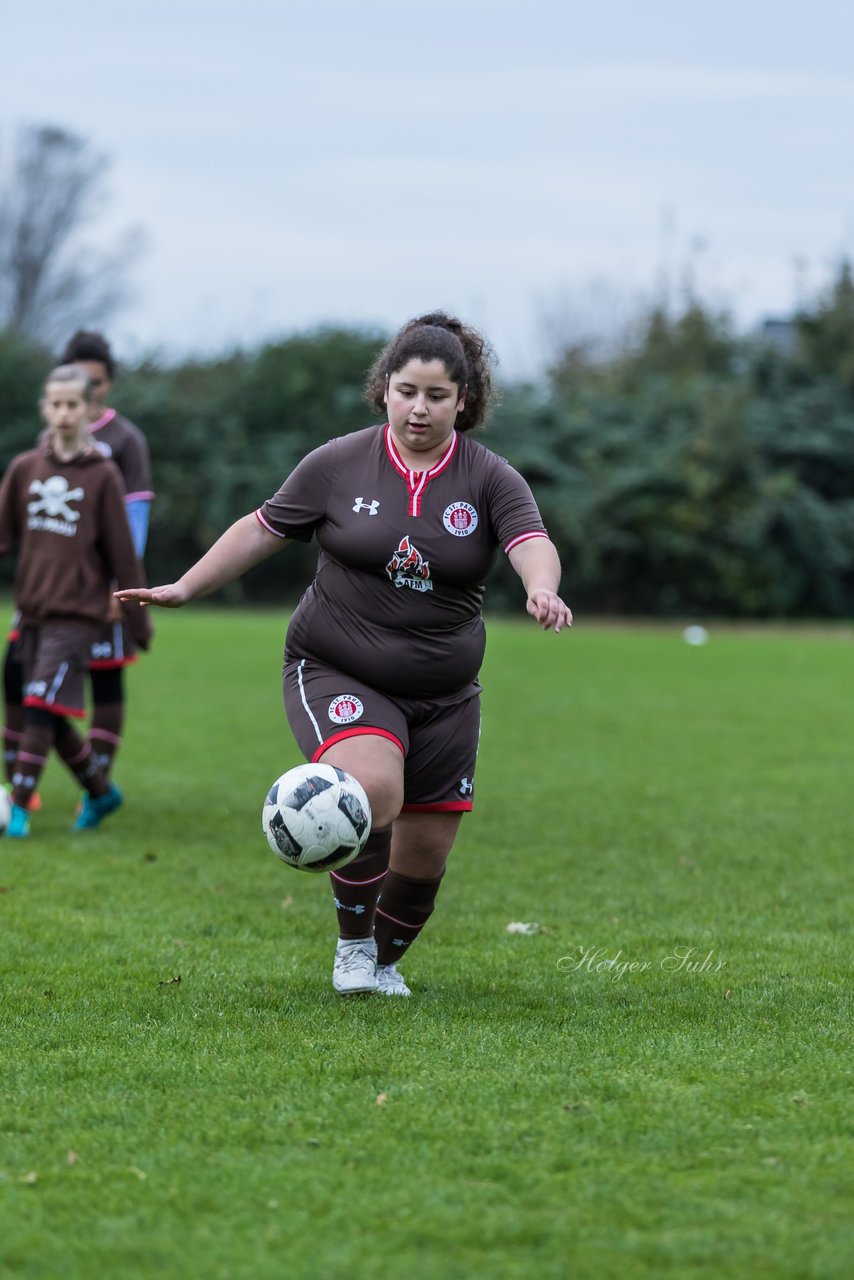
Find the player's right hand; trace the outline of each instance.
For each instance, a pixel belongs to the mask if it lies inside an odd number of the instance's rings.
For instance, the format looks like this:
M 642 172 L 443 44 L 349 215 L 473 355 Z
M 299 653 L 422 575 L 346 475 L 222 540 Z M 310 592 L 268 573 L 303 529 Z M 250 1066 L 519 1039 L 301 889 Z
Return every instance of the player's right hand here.
M 113 593 L 115 598 L 125 603 L 131 603 L 135 602 L 144 607 L 151 605 L 166 608 L 178 608 L 185 604 L 190 597 L 184 588 L 178 582 L 158 587 L 119 589 Z

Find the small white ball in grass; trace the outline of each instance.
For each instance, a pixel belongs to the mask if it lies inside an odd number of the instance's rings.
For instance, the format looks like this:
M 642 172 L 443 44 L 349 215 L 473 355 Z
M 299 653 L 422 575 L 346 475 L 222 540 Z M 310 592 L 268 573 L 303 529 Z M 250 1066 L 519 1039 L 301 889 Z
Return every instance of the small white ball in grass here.
M 703 645 L 709 640 L 709 633 L 704 627 L 697 625 L 692 625 L 685 628 L 683 632 L 683 638 L 686 643 L 693 646 Z

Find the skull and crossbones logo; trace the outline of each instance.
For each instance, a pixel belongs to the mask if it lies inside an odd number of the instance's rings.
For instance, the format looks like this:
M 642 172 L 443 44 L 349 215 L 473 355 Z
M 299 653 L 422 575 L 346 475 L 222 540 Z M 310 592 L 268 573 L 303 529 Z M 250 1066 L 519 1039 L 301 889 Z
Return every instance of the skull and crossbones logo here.
M 70 490 L 67 480 L 60 476 L 52 476 L 43 482 L 37 479 L 31 483 L 29 493 L 37 495 L 37 500 L 28 504 L 28 510 L 31 515 L 45 514 L 51 518 L 60 517 L 69 522 L 74 523 L 80 519 L 80 513 L 71 509 L 67 504 L 72 501 L 80 501 L 84 496 L 84 491 L 80 486 Z

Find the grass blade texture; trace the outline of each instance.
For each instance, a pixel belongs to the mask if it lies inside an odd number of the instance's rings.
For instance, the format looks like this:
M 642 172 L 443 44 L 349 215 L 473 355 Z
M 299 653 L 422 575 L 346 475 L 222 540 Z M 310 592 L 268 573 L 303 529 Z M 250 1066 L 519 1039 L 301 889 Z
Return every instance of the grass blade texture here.
M 329 985 L 335 928 L 327 879 L 288 870 L 270 854 L 260 830 L 260 807 L 271 781 L 299 759 L 280 706 L 282 616 L 197 609 L 158 615 L 154 648 L 128 676 L 128 737 L 115 771 L 127 805 L 95 833 L 70 834 L 76 791 L 56 762 L 47 771 L 30 841 L 0 841 L 0 1274 L 42 1280 L 412 1276 L 440 1280 L 468 1277 L 831 1278 L 851 1275 L 850 775 L 854 749 L 850 632 L 713 630 L 708 645 L 688 647 L 678 629 L 584 627 L 555 638 L 522 621 L 491 623 L 475 813 L 465 819 L 433 919 L 403 965 L 413 999 L 337 998 Z

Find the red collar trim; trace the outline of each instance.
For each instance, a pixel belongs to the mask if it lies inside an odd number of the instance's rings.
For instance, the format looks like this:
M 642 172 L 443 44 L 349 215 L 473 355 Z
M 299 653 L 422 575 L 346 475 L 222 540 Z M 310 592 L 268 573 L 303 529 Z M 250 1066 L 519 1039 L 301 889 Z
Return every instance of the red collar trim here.
M 427 479 L 431 479 L 447 466 L 456 450 L 458 442 L 458 434 L 454 430 L 449 448 L 435 465 L 426 471 L 416 471 L 406 466 L 401 457 L 394 442 L 392 431 L 389 422 L 385 428 L 385 446 L 391 461 L 400 474 L 407 479 L 426 475 Z
M 409 496 L 409 515 L 420 516 L 422 498 L 428 482 L 441 472 L 448 466 L 456 451 L 458 443 L 458 433 L 454 431 L 451 442 L 445 453 L 434 466 L 427 470 L 416 471 L 406 466 L 399 454 L 393 439 L 390 424 L 385 424 L 384 441 L 387 454 L 392 464 L 406 483 Z

